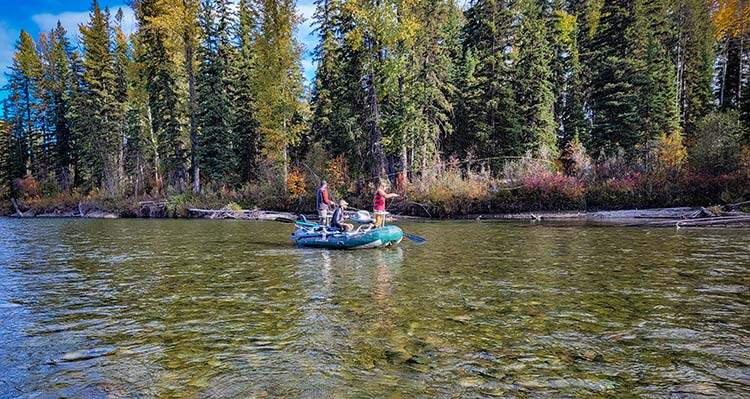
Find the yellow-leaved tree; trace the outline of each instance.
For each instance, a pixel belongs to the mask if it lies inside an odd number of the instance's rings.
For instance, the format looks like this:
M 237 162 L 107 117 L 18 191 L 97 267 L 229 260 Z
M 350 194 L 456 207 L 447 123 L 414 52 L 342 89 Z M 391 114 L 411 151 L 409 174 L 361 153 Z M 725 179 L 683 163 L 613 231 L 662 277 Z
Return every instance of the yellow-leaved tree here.
M 303 101 L 304 89 L 304 78 L 302 73 L 301 58 L 302 47 L 296 38 L 296 33 L 302 18 L 297 14 L 295 0 L 258 0 L 255 4 L 258 28 L 255 33 L 255 47 L 256 67 L 253 72 L 252 83 L 255 100 L 255 109 L 259 132 L 262 137 L 262 153 L 278 166 L 286 186 L 289 167 L 288 146 L 296 144 L 305 128 L 308 112 L 307 103 Z

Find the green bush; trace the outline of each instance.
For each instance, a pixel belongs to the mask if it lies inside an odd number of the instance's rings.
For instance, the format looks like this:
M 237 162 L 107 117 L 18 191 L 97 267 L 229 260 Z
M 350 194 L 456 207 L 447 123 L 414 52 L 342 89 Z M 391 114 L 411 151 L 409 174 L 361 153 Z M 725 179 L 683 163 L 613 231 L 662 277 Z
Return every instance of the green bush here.
M 698 121 L 694 135 L 690 140 L 689 153 L 689 162 L 692 169 L 701 173 L 716 175 L 732 173 L 738 170 L 742 151 L 741 145 L 742 129 L 738 111 L 729 111 L 725 112 L 713 112 Z

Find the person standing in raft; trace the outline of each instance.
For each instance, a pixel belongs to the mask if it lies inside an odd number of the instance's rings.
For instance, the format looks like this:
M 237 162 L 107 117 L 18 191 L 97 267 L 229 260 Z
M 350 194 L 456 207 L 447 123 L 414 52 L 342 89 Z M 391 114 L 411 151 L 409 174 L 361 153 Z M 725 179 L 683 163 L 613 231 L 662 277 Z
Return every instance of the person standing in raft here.
M 374 204 L 373 208 L 375 216 L 375 228 L 383 227 L 385 219 L 386 211 L 386 199 L 394 198 L 400 196 L 395 193 L 386 193 L 386 185 L 385 181 L 381 180 L 378 185 L 378 188 L 374 196 Z
M 338 228 L 344 231 L 349 231 L 353 230 L 353 225 L 348 223 L 344 223 L 344 211 L 348 205 L 348 203 L 342 199 L 339 203 L 339 207 L 334 210 L 331 220 L 331 226 Z
M 329 215 L 328 217 L 329 206 L 333 204 L 333 203 L 329 198 L 327 181 L 322 180 L 320 186 L 316 194 L 316 205 L 319 216 L 319 221 L 321 225 L 327 226 L 329 223 Z

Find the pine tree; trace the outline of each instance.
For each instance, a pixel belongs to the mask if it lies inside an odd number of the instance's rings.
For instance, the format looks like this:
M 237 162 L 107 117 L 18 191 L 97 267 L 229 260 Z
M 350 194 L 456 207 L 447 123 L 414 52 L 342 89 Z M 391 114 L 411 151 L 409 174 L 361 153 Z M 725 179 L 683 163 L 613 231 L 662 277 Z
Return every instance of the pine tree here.
M 521 19 L 518 48 L 517 72 L 514 80 L 519 112 L 523 122 L 521 140 L 518 144 L 527 149 L 537 149 L 544 146 L 556 154 L 557 142 L 556 132 L 557 128 L 554 116 L 554 106 L 555 98 L 552 81 L 553 75 L 550 63 L 552 53 L 547 28 L 548 12 L 545 7 L 544 1 L 534 0 L 525 0 Z
M 121 120 L 120 105 L 116 97 L 117 75 L 114 66 L 114 55 L 111 49 L 109 11 L 101 9 L 96 0 L 93 1 L 89 23 L 80 27 L 83 47 L 85 51 L 83 82 L 84 99 L 87 115 L 77 121 L 81 129 L 84 160 L 96 186 L 103 187 L 111 197 L 117 193 L 121 179 L 119 163 L 119 149 L 121 142 L 120 126 Z
M 319 139 L 325 140 L 329 146 L 331 142 L 342 145 L 338 140 L 329 141 L 334 137 L 336 128 L 336 120 L 339 116 L 336 109 L 336 94 L 341 84 L 341 66 L 346 61 L 341 59 L 341 39 L 337 37 L 336 14 L 340 12 L 338 0 L 317 0 L 315 17 L 316 31 L 321 39 L 313 54 L 318 65 L 312 91 L 312 98 L 313 112 L 311 124 L 313 134 Z
M 553 81 L 556 87 L 555 114 L 559 126 L 558 135 L 558 148 L 564 152 L 568 147 L 570 142 L 577 139 L 588 141 L 589 124 L 585 114 L 584 106 L 586 99 L 586 92 L 584 84 L 585 70 L 580 60 L 579 35 L 582 34 L 578 18 L 575 14 L 571 14 L 562 7 L 557 6 L 553 9 L 552 26 L 552 40 L 555 55 L 553 67 Z
M 72 61 L 73 47 L 67 38 L 67 34 L 60 21 L 50 36 L 53 40 L 52 51 L 50 59 L 50 70 L 54 84 L 52 92 L 52 99 L 54 111 L 54 118 L 53 122 L 55 134 L 56 147 L 55 160 L 55 172 L 58 183 L 63 190 L 68 190 L 72 187 L 73 147 L 73 131 L 69 117 L 72 99 L 76 84 L 72 69 Z
M 714 42 L 712 33 L 713 29 L 709 6 L 705 0 L 685 0 L 677 3 L 676 22 L 679 38 L 676 48 L 678 93 L 682 127 L 689 138 L 694 131 L 697 122 L 708 113 L 712 106 L 713 99 L 712 86 L 714 55 Z
M 645 141 L 652 140 L 664 134 L 669 135 L 680 131 L 679 109 L 677 88 L 676 67 L 672 60 L 668 49 L 673 47 L 675 36 L 673 26 L 670 20 L 670 10 L 668 2 L 664 0 L 644 2 L 640 11 L 643 16 L 643 30 L 647 32 L 646 47 L 646 70 L 648 78 L 647 83 L 643 89 L 641 105 L 642 129 Z
M 84 151 L 83 129 L 85 124 L 81 123 L 89 113 L 86 105 L 85 98 L 84 81 L 83 83 L 84 71 L 82 56 L 77 49 L 72 49 L 67 53 L 71 74 L 71 86 L 69 106 L 66 116 L 70 124 L 71 132 L 70 137 L 71 141 L 70 145 L 71 153 L 70 152 L 72 175 L 72 187 L 82 187 L 85 173 L 82 160 Z
M 295 0 L 259 0 L 258 5 L 260 20 L 255 40 L 255 52 L 257 63 L 254 69 L 253 87 L 259 131 L 263 138 L 263 150 L 267 157 L 276 162 L 286 182 L 289 162 L 288 151 L 291 144 L 298 140 L 303 128 L 298 117 L 305 111 L 301 100 L 303 92 L 303 79 L 301 67 L 301 47 L 295 37 L 300 18 L 296 11 Z
M 246 182 L 256 177 L 256 159 L 258 155 L 259 140 L 254 110 L 255 104 L 253 93 L 252 79 L 254 75 L 255 62 L 254 39 L 256 26 L 252 8 L 249 0 L 241 0 L 239 4 L 237 38 L 237 51 L 234 52 L 229 64 L 229 72 L 230 86 L 234 89 L 230 92 L 231 110 L 232 108 L 231 129 L 235 138 L 234 153 L 237 164 L 237 173 L 241 182 Z
M 636 145 L 643 143 L 641 118 L 639 106 L 643 87 L 649 82 L 646 73 L 646 63 L 642 57 L 641 51 L 645 46 L 645 35 L 639 31 L 635 2 L 624 0 L 605 0 L 601 13 L 602 17 L 592 45 L 594 50 L 591 101 L 593 120 L 591 147 L 594 153 L 614 151 L 620 148 L 635 152 Z
M 151 118 L 148 95 L 146 91 L 146 74 L 143 70 L 144 66 L 142 63 L 133 61 L 128 64 L 126 81 L 128 85 L 127 93 L 125 137 L 125 158 L 124 167 L 126 173 L 133 185 L 133 194 L 138 196 L 153 188 L 148 185 L 150 181 L 158 181 L 158 170 L 159 166 L 158 147 L 151 122 Z M 134 35 L 131 40 L 132 54 L 133 59 L 138 60 L 144 59 L 145 46 L 141 42 L 142 35 Z
M 115 118 L 117 126 L 116 151 L 118 174 L 121 179 L 125 178 L 124 170 L 125 172 L 127 136 L 126 130 L 128 129 L 127 123 L 128 89 L 129 84 L 128 79 L 132 61 L 128 41 L 122 27 L 123 15 L 122 9 L 119 9 L 115 16 L 115 23 L 112 28 L 114 40 L 113 57 L 113 67 L 115 74 L 114 103 L 113 118 Z
M 407 54 L 406 71 L 413 71 L 406 74 L 405 89 L 405 98 L 401 106 L 403 125 L 403 139 L 400 163 L 402 173 L 407 173 L 400 178 L 408 180 L 409 167 L 413 165 L 423 169 L 438 156 L 441 146 L 441 142 L 453 133 L 452 119 L 454 110 L 452 100 L 456 96 L 455 79 L 455 63 L 460 53 L 460 11 L 453 1 L 437 0 L 419 2 L 413 13 L 417 28 L 413 35 L 414 39 L 413 49 Z
M 144 48 L 138 61 L 143 64 L 148 98 L 148 113 L 156 144 L 155 159 L 166 176 L 170 185 L 180 192 L 184 191 L 187 179 L 183 119 L 185 114 L 178 85 L 174 53 L 180 50 L 169 37 L 170 32 L 152 21 L 164 15 L 163 4 L 158 0 L 137 0 L 133 4 L 139 24 L 139 39 Z M 155 175 L 158 185 L 162 174 Z
M 476 0 L 466 12 L 467 23 L 464 27 L 464 36 L 463 69 L 459 90 L 463 95 L 460 101 L 459 113 L 457 123 L 457 134 L 456 147 L 462 152 L 472 152 L 480 158 L 513 155 L 517 155 L 524 151 L 520 115 L 513 87 L 515 56 L 511 50 L 515 44 L 513 39 L 515 33 L 514 22 L 518 16 L 511 2 L 500 0 Z
M 200 134 L 199 160 L 205 174 L 211 182 L 223 184 L 231 181 L 236 168 L 233 147 L 235 141 L 233 138 L 231 114 L 231 104 L 228 91 L 230 40 L 228 32 L 230 22 L 226 0 L 203 0 L 200 22 L 202 39 L 199 49 L 199 57 L 200 63 L 197 82 L 199 103 L 198 116 Z
M 321 0 L 316 2 L 317 6 L 315 17 L 316 30 L 320 37 L 320 42 L 314 53 L 318 66 L 313 86 L 311 104 L 313 108 L 311 136 L 310 140 L 324 145 L 330 156 L 345 156 L 352 171 L 359 173 L 369 172 L 371 167 L 371 157 L 366 156 L 369 151 L 369 134 L 366 129 L 367 112 L 365 104 L 365 94 L 361 84 L 365 72 L 363 68 L 363 51 L 355 34 L 355 23 L 359 10 L 353 6 L 345 7 L 345 2 L 340 0 Z
M 36 171 L 36 158 L 39 152 L 41 137 L 38 114 L 39 106 L 39 79 L 41 75 L 41 61 L 34 42 L 30 35 L 22 30 L 19 38 L 8 78 L 8 84 L 9 96 L 6 105 L 6 118 L 10 122 L 15 150 L 12 159 L 11 178 L 23 177 L 27 174 Z

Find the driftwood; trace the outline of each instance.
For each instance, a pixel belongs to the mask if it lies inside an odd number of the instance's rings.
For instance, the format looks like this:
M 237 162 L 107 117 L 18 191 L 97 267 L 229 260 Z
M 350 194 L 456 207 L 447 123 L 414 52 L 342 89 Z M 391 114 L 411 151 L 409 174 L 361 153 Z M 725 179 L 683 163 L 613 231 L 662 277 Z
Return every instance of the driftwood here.
M 727 205 L 725 208 L 731 211 L 739 209 L 743 207 L 750 207 L 750 201 L 744 201 L 746 202 L 741 202 Z
M 723 226 L 738 225 L 742 226 L 746 225 L 750 225 L 750 214 L 745 214 L 734 212 L 728 216 L 721 212 L 720 216 L 697 216 L 692 218 L 684 219 L 663 220 L 632 224 L 630 226 L 670 227 L 678 227 L 676 228 L 689 227 L 716 226 L 723 225 Z
M 667 208 L 640 210 L 605 211 L 597 212 L 543 212 L 508 214 L 492 214 L 470 215 L 466 217 L 476 220 L 503 220 L 559 221 L 602 222 L 627 226 L 648 227 L 685 227 L 718 226 L 722 225 L 731 226 L 743 226 L 750 225 L 750 213 L 715 211 L 704 208 L 682 208 Z
M 280 220 L 285 221 L 294 221 L 298 218 L 295 214 L 284 212 L 265 211 L 257 209 L 251 210 L 212 210 L 206 209 L 190 208 L 188 211 L 189 216 L 195 218 L 218 219 L 256 220 L 263 220 L 276 221 Z
M 19 217 L 23 217 L 25 216 L 23 212 L 21 212 L 15 199 L 16 198 L 11 198 L 10 200 L 18 216 Z
M 677 222 L 675 226 L 678 227 L 699 227 L 703 226 L 734 225 L 750 225 L 750 215 L 746 216 L 738 217 L 728 216 L 730 217 L 717 217 L 683 221 Z

